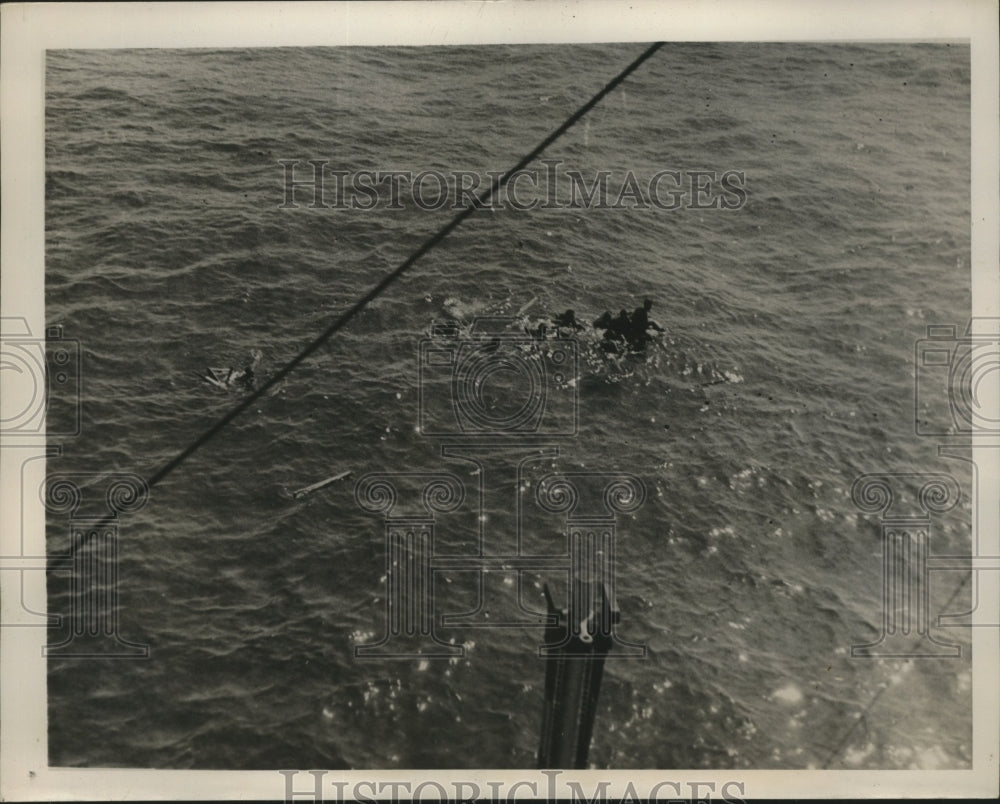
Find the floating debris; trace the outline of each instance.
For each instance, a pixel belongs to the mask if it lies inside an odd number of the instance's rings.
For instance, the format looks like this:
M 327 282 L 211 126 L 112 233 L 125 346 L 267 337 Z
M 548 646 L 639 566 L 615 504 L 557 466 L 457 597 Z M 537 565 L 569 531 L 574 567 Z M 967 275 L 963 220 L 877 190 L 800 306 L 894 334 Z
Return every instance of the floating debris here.
M 353 470 L 347 470 L 293 492 L 292 498 L 299 499 L 320 489 L 328 485 L 343 479 L 353 474 Z

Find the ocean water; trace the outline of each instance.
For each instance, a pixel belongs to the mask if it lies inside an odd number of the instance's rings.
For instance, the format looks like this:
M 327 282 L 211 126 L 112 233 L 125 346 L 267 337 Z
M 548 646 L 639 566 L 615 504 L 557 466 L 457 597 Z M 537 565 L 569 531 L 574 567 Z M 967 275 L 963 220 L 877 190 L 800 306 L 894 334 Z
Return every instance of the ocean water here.
M 584 320 L 650 299 L 666 332 L 640 357 L 613 360 L 581 335 L 577 434 L 553 441 L 560 454 L 525 464 L 526 488 L 550 471 L 634 473 L 647 488 L 644 505 L 617 520 L 617 586 L 622 638 L 648 646 L 645 660 L 607 660 L 590 759 L 595 768 L 968 768 L 971 761 L 971 666 L 968 633 L 955 627 L 942 636 L 963 646 L 962 659 L 854 659 L 849 647 L 876 639 L 882 618 L 879 522 L 855 508 L 849 490 L 861 473 L 950 472 L 965 491 L 958 507 L 933 521 L 933 553 L 969 552 L 971 508 L 968 462 L 937 455 L 937 441 L 914 433 L 914 385 L 942 401 L 947 389 L 914 372 L 914 345 L 932 324 L 964 325 L 970 309 L 969 50 L 960 44 L 668 44 L 545 153 L 565 170 L 648 177 L 660 170 L 743 171 L 747 198 L 741 209 L 504 209 L 477 211 L 309 359 L 152 490 L 148 505 L 119 521 L 119 624 L 122 637 L 150 646 L 147 660 L 51 658 L 48 669 L 50 758 L 52 765 L 177 768 L 521 768 L 534 766 L 544 682 L 540 628 L 435 627 L 442 640 L 466 646 L 465 656 L 448 660 L 357 660 L 353 651 L 385 631 L 386 563 L 382 520 L 354 503 L 353 482 L 368 472 L 453 472 L 474 490 L 472 463 L 441 454 L 441 442 L 418 429 L 420 344 L 434 321 L 524 312 L 531 324 L 570 307 Z M 149 476 L 243 398 L 199 380 L 206 366 L 240 366 L 261 349 L 258 378 L 267 378 L 455 214 L 451 209 L 387 208 L 383 185 L 377 209 L 309 209 L 307 192 L 285 209 L 282 160 L 328 159 L 330 170 L 499 171 L 511 166 L 642 51 L 633 45 L 49 52 L 46 79 L 46 317 L 82 344 L 82 427 L 48 471 Z M 932 576 L 931 610 L 959 612 L 971 605 L 967 572 Z M 476 550 L 467 507 L 437 526 L 442 549 L 459 556 Z M 470 572 L 440 573 L 442 614 L 474 606 Z M 510 543 L 510 498 L 497 496 L 484 509 L 486 538 Z M 289 492 L 346 469 L 355 476 L 298 500 Z M 49 611 L 66 611 L 68 581 L 58 572 L 49 583 Z M 68 548 L 66 516 L 49 516 L 50 551 Z M 523 601 L 540 610 L 541 573 L 525 571 Z M 526 533 L 541 550 L 565 539 L 552 531 Z M 518 584 L 504 582 L 498 601 L 513 607 Z

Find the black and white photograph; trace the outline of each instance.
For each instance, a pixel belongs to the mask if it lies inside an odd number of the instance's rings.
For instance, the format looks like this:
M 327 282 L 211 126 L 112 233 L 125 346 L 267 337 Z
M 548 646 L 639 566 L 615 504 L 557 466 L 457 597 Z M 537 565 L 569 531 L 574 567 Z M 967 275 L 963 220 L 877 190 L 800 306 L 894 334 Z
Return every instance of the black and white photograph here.
M 2 428 L 3 447 L 2 662 L 4 800 L 233 797 L 297 800 L 750 800 L 763 796 L 996 796 L 998 605 L 997 467 L 1000 462 L 996 4 L 979 2 L 897 4 L 842 4 L 860 17 L 851 36 L 832 4 L 812 22 L 785 3 L 721 4 L 450 3 L 190 4 L 190 31 L 154 2 L 132 19 L 124 4 L 5 7 L 3 25 L 27 31 L 17 48 L 4 33 Z

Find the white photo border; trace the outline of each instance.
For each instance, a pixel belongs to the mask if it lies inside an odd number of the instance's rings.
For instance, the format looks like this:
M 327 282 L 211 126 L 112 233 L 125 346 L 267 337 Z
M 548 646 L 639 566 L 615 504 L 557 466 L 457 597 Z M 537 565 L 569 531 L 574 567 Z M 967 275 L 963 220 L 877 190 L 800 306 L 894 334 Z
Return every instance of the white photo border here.
M 972 163 L 972 316 L 1000 317 L 1000 188 L 997 6 L 993 0 L 923 0 L 800 2 L 796 0 L 768 0 L 664 3 L 653 0 L 566 2 L 449 2 L 64 3 L 3 5 L 0 32 L 0 145 L 2 149 L 2 221 L 0 314 L 25 318 L 32 332 L 44 332 L 44 154 L 45 52 L 50 49 L 304 46 L 689 41 L 962 41 L 971 45 Z M 4 800 L 59 800 L 284 799 L 286 778 L 275 770 L 242 772 L 50 768 L 47 763 L 45 628 L 0 628 L 0 797 Z M 685 771 L 564 771 L 557 780 L 562 798 L 567 796 L 566 780 L 578 780 L 588 794 L 607 779 L 607 799 L 624 796 L 630 788 L 644 797 L 656 783 L 667 782 L 660 795 L 675 797 L 675 784 L 687 793 L 691 783 L 715 784 L 716 795 L 730 782 L 729 796 L 744 798 L 993 797 L 998 787 L 1000 633 L 994 628 L 973 628 L 973 762 L 969 771 Z M 336 801 L 336 779 L 348 794 L 358 782 L 436 781 L 451 793 L 461 781 L 504 781 L 503 793 L 517 799 L 544 796 L 553 777 L 540 771 L 426 771 L 332 771 L 324 777 L 324 799 Z M 17 555 L 22 546 L 35 556 L 45 553 L 45 516 L 41 503 L 23 512 L 15 490 L 21 466 L 8 438 L 0 455 L 0 555 Z M 997 497 L 977 500 L 980 552 L 1000 556 Z M 978 613 L 1000 611 L 999 572 L 982 572 Z M 1000 489 L 997 449 L 974 451 L 984 489 Z M 21 571 L 23 589 L 35 599 L 45 600 L 45 572 Z M 16 619 L 20 600 L 10 600 L 11 584 L 3 583 L 2 620 Z M 311 777 L 303 770 L 294 780 L 295 791 L 308 792 Z M 388 798 L 391 786 L 378 793 L 366 786 L 361 790 L 373 798 Z M 44 477 L 44 461 L 36 461 L 33 471 Z

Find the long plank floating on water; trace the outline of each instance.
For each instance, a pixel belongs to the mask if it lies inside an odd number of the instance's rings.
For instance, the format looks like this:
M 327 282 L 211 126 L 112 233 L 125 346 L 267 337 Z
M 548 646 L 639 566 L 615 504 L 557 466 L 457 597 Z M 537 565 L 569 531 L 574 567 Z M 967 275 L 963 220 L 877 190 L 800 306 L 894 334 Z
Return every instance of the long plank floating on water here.
M 330 477 L 307 486 L 293 492 L 293 498 L 298 499 L 322 488 L 328 485 L 343 479 L 353 474 L 353 470 L 347 470 Z

